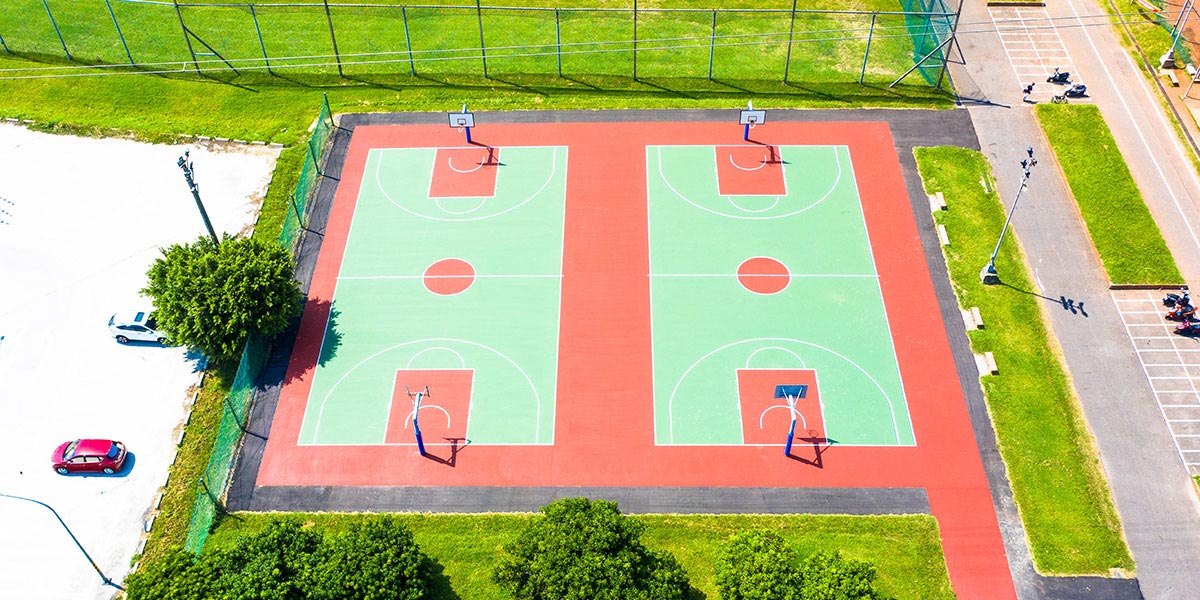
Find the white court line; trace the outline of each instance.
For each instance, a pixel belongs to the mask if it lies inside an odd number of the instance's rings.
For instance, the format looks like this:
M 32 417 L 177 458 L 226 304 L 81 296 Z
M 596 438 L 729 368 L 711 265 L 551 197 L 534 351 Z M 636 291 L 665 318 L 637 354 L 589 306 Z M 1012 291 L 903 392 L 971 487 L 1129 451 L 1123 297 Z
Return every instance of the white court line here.
M 1200 422 L 1200 419 L 1168 419 L 1168 423 L 1174 423 L 1178 422 L 1182 423 L 1191 422 Z
M 558 279 L 564 276 L 560 274 L 477 274 L 471 275 L 439 275 L 435 276 L 415 275 L 389 275 L 367 276 L 339 276 L 337 280 L 391 280 L 414 279 L 449 279 L 467 277 L 472 277 L 478 279 Z
M 768 275 L 752 275 L 755 277 L 781 277 L 804 278 L 855 278 L 876 279 L 880 276 L 876 274 L 821 274 L 815 273 L 811 274 L 789 273 L 788 274 Z M 667 273 L 651 273 L 647 276 L 652 277 L 678 278 L 683 277 L 711 277 L 715 278 L 728 277 L 735 277 L 740 276 L 736 273 L 713 274 Z

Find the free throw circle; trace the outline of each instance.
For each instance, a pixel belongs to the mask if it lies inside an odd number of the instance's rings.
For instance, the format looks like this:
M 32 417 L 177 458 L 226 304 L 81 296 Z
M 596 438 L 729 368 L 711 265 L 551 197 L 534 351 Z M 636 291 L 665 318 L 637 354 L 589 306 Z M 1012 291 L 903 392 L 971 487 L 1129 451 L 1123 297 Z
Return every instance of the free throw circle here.
M 739 283 L 746 289 L 757 294 L 775 294 L 785 289 L 790 283 L 790 273 L 786 266 L 776 259 L 765 257 L 753 257 L 746 260 L 738 267 L 737 274 Z
M 454 258 L 440 260 L 430 265 L 424 272 L 423 283 L 428 290 L 439 295 L 453 295 L 461 293 L 470 287 L 475 279 L 475 272 L 471 264 L 463 260 Z

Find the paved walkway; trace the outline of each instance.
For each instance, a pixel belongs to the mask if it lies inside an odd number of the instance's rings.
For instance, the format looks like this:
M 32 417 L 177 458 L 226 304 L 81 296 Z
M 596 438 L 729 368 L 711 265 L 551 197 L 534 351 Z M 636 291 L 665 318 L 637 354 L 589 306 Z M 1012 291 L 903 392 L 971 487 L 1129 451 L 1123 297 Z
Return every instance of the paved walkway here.
M 1021 102 L 1021 93 L 999 35 L 980 32 L 960 38 L 967 64 L 953 69 L 961 94 L 974 100 L 967 102 L 983 149 L 992 162 L 1002 200 L 1008 204 L 1016 193 L 1024 147 L 1032 146 L 1041 161 L 1013 225 L 1027 253 L 1038 289 L 1028 291 L 1046 298 L 1051 326 L 1059 341 L 1087 419 L 1094 434 L 1135 561 L 1142 590 L 1147 598 L 1192 598 L 1200 587 L 1200 506 L 1137 354 L 1128 346 L 1126 328 L 1109 293 L 1107 281 L 1031 109 Z M 1060 30 L 1063 43 L 1109 124 L 1186 277 L 1194 281 L 1200 274 L 1200 246 L 1193 221 L 1200 223 L 1200 188 L 1174 135 L 1134 63 L 1128 57 L 1107 24 Z M 1082 18 L 1104 12 L 1096 5 L 1079 0 L 1063 0 L 1048 7 L 1054 22 L 1096 23 L 1101 20 Z M 962 17 L 965 22 L 989 22 L 985 3 L 967 3 Z M 1014 575 L 1021 579 L 1021 550 L 1009 544 Z M 1022 598 L 1048 597 L 1019 582 L 1018 591 Z M 1060 296 L 1084 305 L 1087 311 L 1065 309 Z

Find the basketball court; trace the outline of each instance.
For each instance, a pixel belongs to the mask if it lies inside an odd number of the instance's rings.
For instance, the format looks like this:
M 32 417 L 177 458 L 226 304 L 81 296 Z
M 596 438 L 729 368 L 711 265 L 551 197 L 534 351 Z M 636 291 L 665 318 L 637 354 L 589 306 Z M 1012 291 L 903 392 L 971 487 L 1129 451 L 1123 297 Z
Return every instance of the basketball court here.
M 479 123 L 464 129 L 442 125 L 358 126 L 353 132 L 329 217 L 303 317 L 256 480 L 258 487 L 359 486 L 894 488 L 923 488 L 942 530 L 946 559 L 956 591 L 1012 589 L 995 514 L 889 127 L 883 122 L 764 122 L 761 110 L 754 123 Z

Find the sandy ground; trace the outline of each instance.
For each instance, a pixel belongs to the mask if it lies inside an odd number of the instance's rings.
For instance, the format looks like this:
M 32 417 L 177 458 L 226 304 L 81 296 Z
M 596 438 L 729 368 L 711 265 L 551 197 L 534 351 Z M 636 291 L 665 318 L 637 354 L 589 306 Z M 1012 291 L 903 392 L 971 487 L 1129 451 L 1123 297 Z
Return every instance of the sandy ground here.
M 146 518 L 166 477 L 190 391 L 198 379 L 198 358 L 181 349 L 149 344 L 118 345 L 107 331 L 107 318 L 118 310 L 150 306 L 137 292 L 145 284 L 144 274 L 163 246 L 193 240 L 205 230 L 176 161 L 185 147 L 40 134 L 14 125 L 0 125 L 0 342 L 0 429 L 5 445 L 0 457 L 0 493 L 37 500 L 51 505 L 103 573 L 118 583 L 127 575 Z M 0 496 L 0 597 L 55 600 L 108 598 L 113 595 L 49 509 L 31 502 Z M 273 148 L 251 147 L 191 148 L 201 194 L 216 230 L 234 233 L 247 230 L 254 221 L 278 154 Z M 133 463 L 116 476 L 61 476 L 50 470 L 50 453 L 60 442 L 81 437 L 113 438 L 126 442 Z

